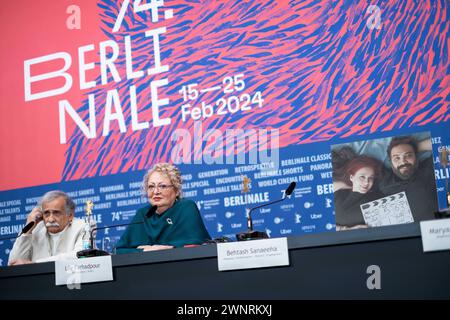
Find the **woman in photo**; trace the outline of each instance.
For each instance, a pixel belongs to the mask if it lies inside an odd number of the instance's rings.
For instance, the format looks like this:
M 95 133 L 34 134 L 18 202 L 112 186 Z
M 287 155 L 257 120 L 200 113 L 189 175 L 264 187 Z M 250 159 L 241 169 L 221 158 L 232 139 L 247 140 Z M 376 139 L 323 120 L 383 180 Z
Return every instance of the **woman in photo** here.
M 367 227 L 364 220 L 360 206 L 361 204 L 375 200 L 383 197 L 383 194 L 378 190 L 377 181 L 380 175 L 381 169 L 381 163 L 377 160 L 368 156 L 362 155 L 357 155 L 343 167 L 343 174 L 342 181 L 335 183 L 335 190 L 334 194 L 335 206 L 336 228 L 337 231 L 353 228 Z

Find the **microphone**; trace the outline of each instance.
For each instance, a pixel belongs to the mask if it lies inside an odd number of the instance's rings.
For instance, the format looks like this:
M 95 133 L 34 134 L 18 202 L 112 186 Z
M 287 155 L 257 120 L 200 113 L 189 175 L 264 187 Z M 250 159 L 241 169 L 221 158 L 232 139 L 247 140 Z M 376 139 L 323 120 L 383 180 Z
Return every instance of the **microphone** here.
M 284 201 L 287 197 L 291 195 L 296 186 L 296 182 L 291 182 L 288 187 L 285 191 L 284 195 L 281 199 L 266 203 L 252 208 L 248 211 L 247 218 L 247 225 L 248 229 L 247 232 L 236 234 L 237 241 L 242 241 L 258 239 L 267 239 L 268 237 L 267 232 L 255 231 L 253 229 L 253 223 L 252 219 L 251 212 L 257 209 L 277 203 Z
M 41 221 L 43 220 L 42 214 L 37 214 L 34 220 L 25 225 L 18 236 L 19 237 L 23 234 L 27 233 L 30 230 L 37 224 Z M 38 207 L 40 211 L 43 208 Z
M 288 187 L 285 192 L 285 196 L 290 196 L 295 188 L 296 186 L 296 182 L 291 182 L 289 186 Z M 285 198 L 284 196 L 283 200 Z
M 90 230 L 90 248 L 77 252 L 77 257 L 80 258 L 84 258 L 111 255 L 106 251 L 94 248 L 94 237 L 93 235 L 94 231 L 107 229 L 108 228 L 113 228 L 117 227 L 133 225 L 137 224 L 141 224 L 145 222 L 145 220 L 142 221 L 129 223 L 112 225 L 105 226 L 92 228 L 92 230 Z M 145 216 L 146 219 L 150 218 L 156 211 L 158 206 L 154 205 L 149 209 Z
M 20 237 L 23 234 L 28 232 L 36 223 L 35 221 L 32 221 L 30 222 L 26 225 L 24 227 L 19 235 Z

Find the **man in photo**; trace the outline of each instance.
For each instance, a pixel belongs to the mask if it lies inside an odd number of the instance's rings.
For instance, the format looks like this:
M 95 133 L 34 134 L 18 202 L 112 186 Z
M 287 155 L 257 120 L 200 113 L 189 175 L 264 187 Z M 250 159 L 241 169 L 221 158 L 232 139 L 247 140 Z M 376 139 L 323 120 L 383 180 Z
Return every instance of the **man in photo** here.
M 426 139 L 419 142 L 412 136 L 393 137 L 387 148 L 387 155 L 391 164 L 391 168 L 386 170 L 380 182 L 379 187 L 383 194 L 390 195 L 405 191 L 415 223 L 424 220 L 434 219 L 434 214 L 438 209 L 437 196 L 437 192 L 434 173 L 434 165 L 432 156 L 427 157 L 423 160 L 419 160 L 419 151 L 432 151 L 431 139 Z

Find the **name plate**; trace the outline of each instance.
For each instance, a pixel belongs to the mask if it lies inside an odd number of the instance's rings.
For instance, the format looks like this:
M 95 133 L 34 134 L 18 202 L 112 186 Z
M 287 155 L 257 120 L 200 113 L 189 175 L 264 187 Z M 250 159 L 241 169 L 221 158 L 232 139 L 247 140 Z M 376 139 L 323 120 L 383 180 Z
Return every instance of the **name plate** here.
M 423 248 L 424 252 L 444 250 L 450 249 L 450 219 L 436 219 L 438 220 L 422 221 L 421 220 L 420 224 L 422 239 Z
M 87 283 L 105 281 L 112 281 L 113 279 L 111 256 L 102 256 L 100 257 L 95 257 L 80 259 L 69 260 L 55 261 L 55 277 L 56 285 L 65 285 L 69 286 L 75 284 Z
M 287 238 L 275 238 L 273 239 L 268 239 L 236 242 L 222 243 L 217 243 L 218 267 L 219 271 L 258 268 L 276 266 L 284 266 L 289 265 Z

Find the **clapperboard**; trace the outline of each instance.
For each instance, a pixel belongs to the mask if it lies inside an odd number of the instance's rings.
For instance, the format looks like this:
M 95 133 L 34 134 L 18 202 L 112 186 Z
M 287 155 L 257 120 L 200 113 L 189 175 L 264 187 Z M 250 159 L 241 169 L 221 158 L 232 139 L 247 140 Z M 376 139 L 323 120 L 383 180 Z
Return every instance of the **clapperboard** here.
M 396 194 L 365 203 L 360 205 L 366 224 L 371 227 L 410 223 L 414 221 L 405 191 Z

